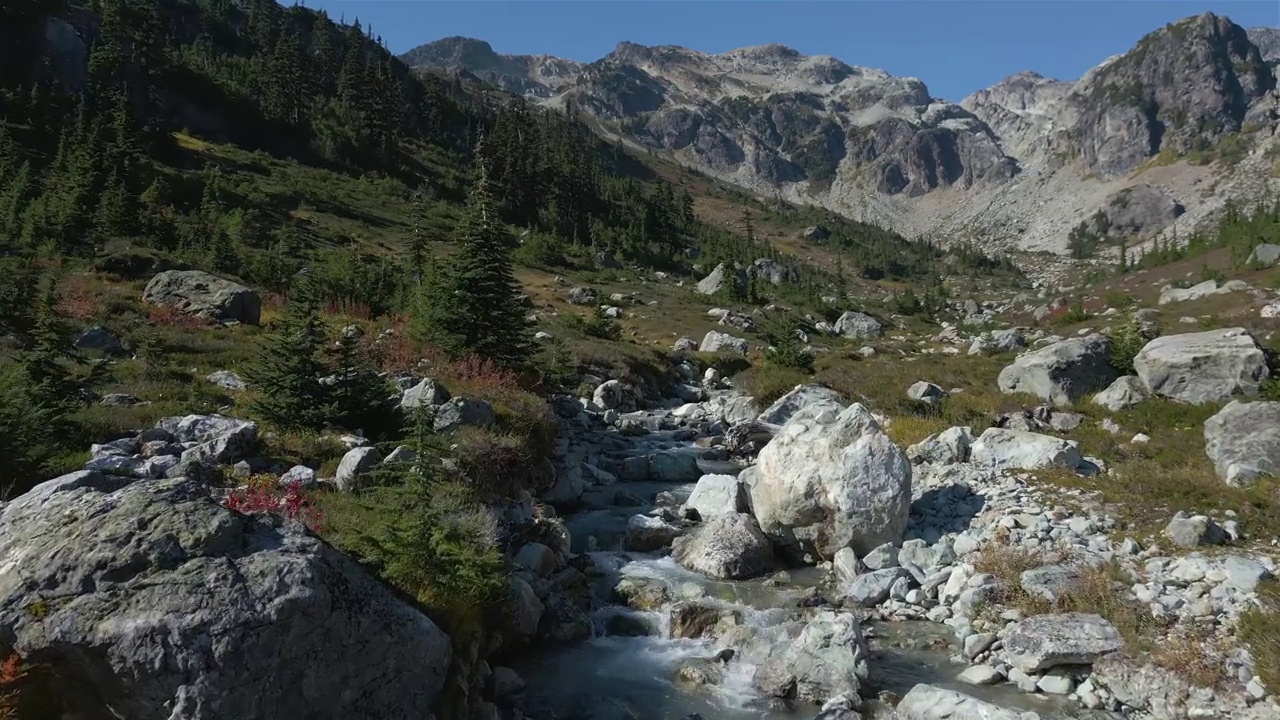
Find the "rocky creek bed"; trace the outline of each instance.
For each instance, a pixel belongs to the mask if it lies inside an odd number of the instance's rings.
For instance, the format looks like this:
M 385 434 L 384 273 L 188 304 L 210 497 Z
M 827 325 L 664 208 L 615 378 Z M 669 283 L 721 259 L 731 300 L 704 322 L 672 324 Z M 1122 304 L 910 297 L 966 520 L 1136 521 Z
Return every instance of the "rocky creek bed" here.
M 430 717 L 444 697 L 465 697 L 468 716 L 507 720 L 738 718 L 1076 720 L 1111 718 L 1275 720 L 1280 709 L 1234 636 L 1235 623 L 1276 569 L 1274 559 L 1256 547 L 1230 546 L 1240 534 L 1230 518 L 1175 517 L 1158 545 L 1112 535 L 1118 523 L 1086 500 L 1040 490 L 1023 471 L 1047 467 L 1086 473 L 1105 472 L 1105 462 L 1082 457 L 1073 443 L 1028 430 L 952 428 L 903 450 L 881 429 L 888 421 L 817 386 L 800 386 L 763 411 L 709 374 L 661 409 L 646 409 L 615 381 L 604 382 L 591 399 L 557 398 L 556 484 L 543 494 L 492 508 L 506 538 L 530 538 L 511 546 L 510 594 L 492 636 L 461 645 L 343 555 L 297 526 L 229 511 L 200 476 L 211 465 L 235 465 L 256 444 L 256 424 L 217 416 L 166 418 L 141 434 L 94 446 L 87 469 L 46 483 L 0 507 L 0 642 L 35 660 L 74 670 L 71 685 L 130 717 L 309 717 L 307 708 L 330 707 L 345 717 Z M 1196 647 L 1225 677 L 1216 688 L 1197 687 L 1128 647 L 1119 627 L 1089 608 L 1054 606 L 1098 567 L 1109 568 L 1105 596 L 1121 599 L 1160 621 L 1149 640 L 1157 647 L 1194 628 Z M 332 480 L 296 466 L 281 478 L 350 492 L 379 457 L 356 438 Z M 441 432 L 490 417 L 473 400 L 441 398 L 434 425 Z M 983 558 L 1003 551 L 1033 560 L 1012 577 L 985 573 Z M 1031 614 L 1007 601 L 1018 593 L 1042 601 Z M 483 648 L 502 636 L 492 661 Z

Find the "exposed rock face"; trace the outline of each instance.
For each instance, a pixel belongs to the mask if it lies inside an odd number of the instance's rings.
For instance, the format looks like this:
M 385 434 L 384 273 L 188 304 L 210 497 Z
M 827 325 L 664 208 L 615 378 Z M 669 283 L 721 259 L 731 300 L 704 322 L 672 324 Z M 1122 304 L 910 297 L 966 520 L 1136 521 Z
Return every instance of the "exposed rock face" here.
M 769 656 L 756 670 L 755 683 L 769 695 L 819 704 L 841 693 L 856 697 L 860 686 L 868 677 L 867 659 L 869 654 L 856 616 L 849 613 L 821 612 L 800 629 L 792 642 L 780 641 L 772 646 Z
M 673 546 L 673 556 L 682 566 L 713 578 L 728 579 L 746 579 L 766 573 L 773 568 L 773 548 L 750 514 L 735 513 L 717 516 L 700 525 L 689 535 L 677 539 Z
M 1137 184 L 1123 189 L 1112 195 L 1103 207 L 1084 223 L 1087 230 L 1098 237 L 1120 239 L 1147 238 L 1164 229 L 1185 212 L 1185 207 L 1158 188 L 1145 184 Z
M 173 307 L 187 313 L 217 320 L 231 320 L 257 325 L 260 319 L 261 301 L 256 291 L 234 282 L 200 271 L 169 270 L 158 274 L 145 287 L 142 298 L 144 302 L 155 305 Z
M 1099 332 L 1082 338 L 1068 339 L 1022 355 L 1001 371 L 997 381 L 1001 390 L 1006 393 L 1021 392 L 1031 394 L 1060 406 L 1071 404 L 1111 383 L 1119 375 L 1109 362 L 1109 339 Z
M 500 56 L 481 41 L 449 38 L 405 54 L 411 65 L 466 70 L 550 107 L 576 106 L 599 121 L 608 133 L 757 192 L 779 191 L 790 200 L 812 203 L 910 235 L 958 233 L 976 225 L 994 239 L 1032 249 L 1065 250 L 1069 230 L 1103 210 L 1119 233 L 1122 226 L 1145 238 L 1167 226 L 1181 203 L 1197 224 L 1243 189 L 1260 200 L 1278 183 L 1255 178 L 1261 166 L 1226 168 L 1232 180 L 1204 196 L 1187 183 L 1130 174 L 1162 150 L 1173 159 L 1237 136 L 1247 145 L 1267 137 L 1242 131 L 1272 124 L 1276 116 L 1275 80 L 1262 58 L 1275 53 L 1274 30 L 1245 31 L 1224 18 L 1206 13 L 1154 31 L 1128 52 L 1104 61 L 1077 81 L 1061 81 L 1022 71 L 955 104 L 932 96 L 923 82 L 821 56 L 805 56 L 782 45 L 766 45 L 710 54 L 673 46 L 645 47 L 623 42 L 608 56 L 588 65 L 538 56 Z M 821 241 L 820 227 L 810 237 Z
M 223 509 L 198 482 L 182 479 L 124 481 L 84 472 L 55 479 L 0 507 L 0 576 L 0 631 L 22 655 L 52 665 L 60 697 L 106 700 L 124 718 L 310 718 L 318 707 L 343 718 L 383 718 L 403 715 L 428 716 L 444 682 L 450 659 L 450 640 L 425 616 L 399 599 L 350 559 L 302 530 Z
M 1060 141 L 1063 147 L 1080 153 L 1084 165 L 1104 176 L 1115 176 L 1131 171 L 1150 156 L 1166 148 L 1185 153 L 1219 140 L 1223 135 L 1240 130 L 1250 104 L 1274 87 L 1275 80 L 1266 69 L 1258 50 L 1248 39 L 1245 30 L 1225 19 L 1208 13 L 1174 23 L 1144 37 L 1132 51 L 1096 69 L 1074 87 L 1068 101 L 1076 110 L 1079 119 Z
M 714 295 L 727 290 L 731 285 L 740 290 L 746 289 L 747 275 L 721 262 L 707 277 L 697 283 L 696 289 L 698 293 L 705 295 Z
M 1233 401 L 1204 423 L 1207 456 L 1213 461 L 1218 477 L 1232 486 L 1250 485 L 1263 476 L 1274 477 L 1280 470 L 1280 402 L 1256 402 L 1244 403 Z
M 911 468 L 904 453 L 890 441 L 865 407 L 857 403 L 838 413 L 830 409 L 805 410 L 792 417 L 759 456 L 757 465 L 742 474 L 750 490 L 751 504 L 762 529 L 778 544 L 828 559 L 847 546 L 861 555 L 884 543 L 900 541 L 906 525 L 911 497 Z
M 1241 327 L 1197 333 L 1164 336 L 1151 341 L 1134 358 L 1134 369 L 1146 389 L 1152 394 L 1186 403 L 1225 402 L 1235 395 L 1256 396 L 1260 383 L 1269 376 L 1264 354 L 1252 336 Z

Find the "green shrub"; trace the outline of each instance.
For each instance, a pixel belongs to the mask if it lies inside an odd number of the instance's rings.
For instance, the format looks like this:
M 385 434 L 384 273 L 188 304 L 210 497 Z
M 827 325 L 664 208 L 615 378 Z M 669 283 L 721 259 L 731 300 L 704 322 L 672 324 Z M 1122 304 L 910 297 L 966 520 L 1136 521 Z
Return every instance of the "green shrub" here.
M 1135 373 L 1133 360 L 1141 350 L 1152 338 L 1145 333 L 1136 321 L 1132 321 L 1111 330 L 1108 334 L 1110 338 L 1110 362 L 1117 371 L 1126 375 Z
M 797 369 L 766 363 L 753 369 L 743 379 L 746 392 L 752 396 L 760 407 L 766 407 L 796 386 L 810 381 L 809 375 Z

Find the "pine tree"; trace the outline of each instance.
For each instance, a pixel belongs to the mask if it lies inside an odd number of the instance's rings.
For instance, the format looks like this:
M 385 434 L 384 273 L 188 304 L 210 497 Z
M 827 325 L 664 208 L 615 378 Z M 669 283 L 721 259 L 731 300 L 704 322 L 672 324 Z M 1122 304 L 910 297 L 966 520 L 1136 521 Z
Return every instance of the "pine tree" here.
M 260 342 L 256 357 L 246 370 L 246 378 L 257 392 L 250 409 L 264 420 L 285 428 L 321 428 L 326 413 L 326 388 L 319 382 L 326 369 L 319 357 L 324 341 L 324 330 L 314 301 L 305 281 L 298 285 L 278 326 Z
M 427 194 L 424 188 L 419 188 L 413 195 L 411 199 L 411 209 L 412 225 L 407 248 L 408 260 L 416 282 L 418 286 L 422 286 L 427 244 L 427 229 L 426 225 L 427 205 Z
M 361 356 L 359 349 L 360 334 L 355 327 L 344 330 L 332 349 L 332 368 L 335 382 L 328 390 L 329 422 L 343 429 L 362 432 L 365 436 L 378 437 L 396 429 L 399 424 L 397 409 L 391 400 L 393 393 L 387 382 L 378 373 L 376 368 Z
M 483 154 L 478 151 L 476 180 L 471 190 L 464 215 L 458 226 L 456 238 L 458 252 L 445 273 L 436 273 L 429 283 L 424 283 L 415 328 L 417 337 L 454 356 L 477 354 L 507 366 L 517 366 L 527 360 L 531 351 L 528 324 L 523 303 L 518 301 L 520 287 L 514 277 L 511 258 L 513 238 L 499 220 L 494 200 L 490 192 Z

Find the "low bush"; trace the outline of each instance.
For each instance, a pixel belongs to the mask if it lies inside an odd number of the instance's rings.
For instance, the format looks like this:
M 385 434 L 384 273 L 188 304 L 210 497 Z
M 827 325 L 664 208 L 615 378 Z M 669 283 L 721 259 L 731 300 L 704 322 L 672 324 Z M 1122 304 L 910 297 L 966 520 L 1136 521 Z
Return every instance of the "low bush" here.
M 245 484 L 232 490 L 223 501 L 226 508 L 245 514 L 272 514 L 304 525 L 313 532 L 318 533 L 322 530 L 324 515 L 307 496 L 298 482 L 289 483 L 281 487 L 274 475 L 267 474 L 249 478 Z
M 762 408 L 766 407 L 798 385 L 811 382 L 811 376 L 799 369 L 767 363 L 763 363 L 742 375 L 741 381 L 746 393 L 754 397 L 757 405 Z
M 17 685 L 27 675 L 22 659 L 15 651 L 0 661 L 0 720 L 18 720 L 19 698 Z

